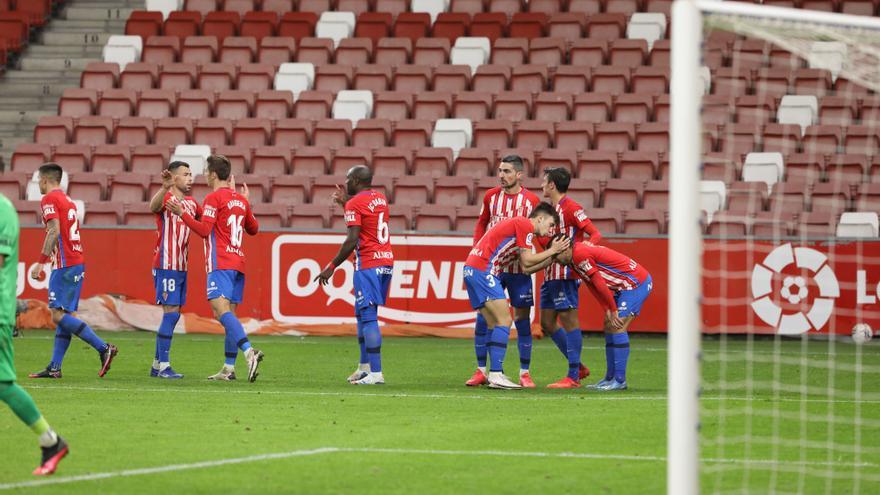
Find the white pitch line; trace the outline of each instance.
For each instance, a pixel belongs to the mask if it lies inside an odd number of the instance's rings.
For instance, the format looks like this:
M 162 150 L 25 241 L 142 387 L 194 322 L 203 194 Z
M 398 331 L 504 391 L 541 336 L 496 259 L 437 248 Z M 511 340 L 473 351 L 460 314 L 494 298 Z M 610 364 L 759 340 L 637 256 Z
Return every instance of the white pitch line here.
M 41 479 L 14 483 L 0 484 L 0 491 L 101 480 L 106 479 L 175 472 L 221 466 L 335 453 L 358 453 L 424 455 L 510 457 L 573 459 L 612 460 L 658 462 L 666 462 L 667 458 L 662 456 L 565 452 L 539 452 L 446 450 L 389 448 L 366 448 L 325 447 L 314 449 L 256 455 L 183 464 L 178 464 L 63 477 Z M 714 464 L 818 466 L 851 468 L 860 467 L 872 468 L 880 467 L 880 464 L 826 461 L 782 461 L 763 459 L 725 459 L 707 458 L 700 461 Z
M 251 394 L 293 396 L 369 397 L 429 399 L 509 400 L 540 401 L 583 400 L 622 401 L 667 401 L 666 395 L 647 396 L 643 395 L 614 394 L 601 392 L 575 392 L 571 394 L 551 396 L 534 396 L 524 392 L 494 392 L 490 395 L 430 394 L 399 393 L 395 392 L 383 393 L 353 392 L 327 392 L 268 390 L 255 389 L 249 390 L 170 388 L 141 388 L 107 387 L 25 385 L 26 389 L 95 391 L 102 392 L 170 393 L 217 394 Z M 879 404 L 880 400 L 863 399 L 859 400 L 841 399 L 817 399 L 757 397 L 703 396 L 699 400 L 714 401 L 765 401 L 774 402 L 856 404 Z

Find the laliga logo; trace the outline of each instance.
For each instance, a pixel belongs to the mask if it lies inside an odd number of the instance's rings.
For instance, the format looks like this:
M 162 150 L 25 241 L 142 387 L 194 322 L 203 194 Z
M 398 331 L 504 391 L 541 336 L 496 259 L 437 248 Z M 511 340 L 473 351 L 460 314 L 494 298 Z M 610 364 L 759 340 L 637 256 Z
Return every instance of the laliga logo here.
M 840 294 L 837 278 L 827 263 L 827 256 L 813 249 L 804 247 L 792 248 L 790 243 L 776 248 L 768 254 L 761 264 L 756 264 L 752 272 L 751 285 L 752 296 L 756 299 L 750 304 L 758 317 L 767 324 L 777 328 L 777 333 L 785 335 L 793 335 L 805 333 L 813 329 L 819 330 L 828 322 L 833 309 L 834 301 Z M 773 287 L 772 281 L 774 276 L 793 263 L 798 268 L 812 272 L 812 277 L 819 289 L 819 297 L 814 298 L 812 306 L 806 313 L 783 314 L 782 310 L 771 298 Z M 802 276 L 785 276 L 779 295 L 792 304 L 798 304 L 808 296 L 807 282 Z

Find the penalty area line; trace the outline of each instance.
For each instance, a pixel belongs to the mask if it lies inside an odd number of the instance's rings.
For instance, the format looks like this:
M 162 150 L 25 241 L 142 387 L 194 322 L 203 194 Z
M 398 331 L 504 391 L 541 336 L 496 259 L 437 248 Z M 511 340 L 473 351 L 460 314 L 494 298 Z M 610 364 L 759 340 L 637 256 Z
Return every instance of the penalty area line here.
M 288 452 L 263 454 L 234 458 L 124 470 L 62 477 L 48 478 L 12 483 L 0 484 L 0 491 L 55 485 L 146 475 L 168 473 L 214 467 L 337 453 L 359 453 L 421 455 L 509 457 L 534 458 L 609 460 L 656 462 L 665 463 L 668 459 L 664 456 L 562 452 L 526 452 L 489 450 L 483 451 L 390 448 L 366 448 L 324 447 L 313 449 L 297 450 Z M 783 461 L 763 459 L 730 459 L 704 458 L 702 462 L 714 464 L 826 466 L 831 467 L 880 467 L 878 464 L 868 463 L 813 461 Z

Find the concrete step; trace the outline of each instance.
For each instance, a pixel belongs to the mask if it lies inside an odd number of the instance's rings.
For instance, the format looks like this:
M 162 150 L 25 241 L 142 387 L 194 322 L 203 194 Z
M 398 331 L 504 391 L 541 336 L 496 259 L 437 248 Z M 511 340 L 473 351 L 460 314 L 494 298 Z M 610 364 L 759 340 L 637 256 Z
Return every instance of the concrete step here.
M 77 45 L 63 46 L 31 45 L 25 53 L 25 57 L 40 58 L 81 58 L 100 59 L 102 55 L 102 47 L 96 46 L 75 46 Z
M 72 87 L 68 84 L 55 84 L 49 83 L 43 84 L 39 84 L 18 81 L 14 82 L 9 82 L 0 86 L 0 93 L 5 97 L 36 97 L 53 96 L 60 97 L 63 91 L 67 87 Z
M 104 8 L 126 8 L 134 10 L 145 10 L 145 0 L 77 0 L 71 4 L 78 8 L 93 8 L 97 9 Z
M 103 48 L 112 34 L 108 31 L 97 31 L 88 33 L 61 31 L 44 31 L 41 36 L 40 43 L 49 46 L 91 46 Z
M 66 20 L 60 19 L 51 21 L 45 32 L 95 33 L 108 32 L 116 34 L 121 34 L 124 32 L 125 20 L 115 21 L 91 20 Z
M 63 19 L 67 20 L 104 21 L 125 21 L 134 9 L 129 8 L 101 7 L 82 7 L 75 3 L 64 11 L 63 15 Z
M 20 67 L 22 71 L 48 71 L 76 70 L 83 71 L 88 64 L 97 60 L 91 57 L 87 58 L 54 58 L 32 57 L 25 57 L 21 60 Z
M 24 110 L 20 111 L 6 110 L 0 110 L 0 123 L 9 124 L 34 126 L 37 123 L 40 117 L 57 115 L 56 110 Z M 0 100 L 0 106 L 6 109 L 4 100 Z

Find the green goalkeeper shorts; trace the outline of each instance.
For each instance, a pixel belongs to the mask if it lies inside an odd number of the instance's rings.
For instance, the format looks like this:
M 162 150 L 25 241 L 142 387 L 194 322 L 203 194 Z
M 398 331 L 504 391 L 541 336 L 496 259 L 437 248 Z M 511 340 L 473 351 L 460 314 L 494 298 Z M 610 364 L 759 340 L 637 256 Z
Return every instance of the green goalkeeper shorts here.
M 0 382 L 11 382 L 16 381 L 16 373 L 14 363 L 14 356 L 12 334 L 12 328 L 0 325 Z

